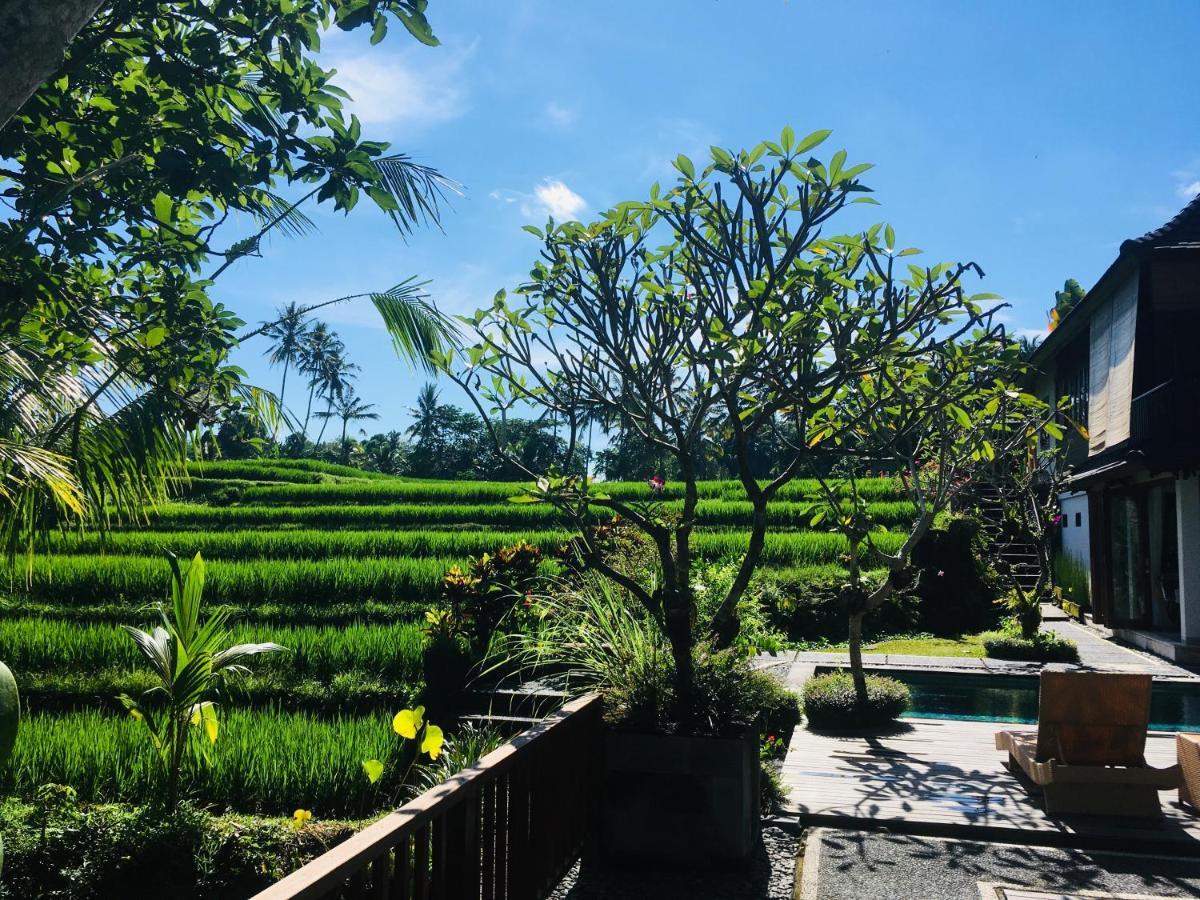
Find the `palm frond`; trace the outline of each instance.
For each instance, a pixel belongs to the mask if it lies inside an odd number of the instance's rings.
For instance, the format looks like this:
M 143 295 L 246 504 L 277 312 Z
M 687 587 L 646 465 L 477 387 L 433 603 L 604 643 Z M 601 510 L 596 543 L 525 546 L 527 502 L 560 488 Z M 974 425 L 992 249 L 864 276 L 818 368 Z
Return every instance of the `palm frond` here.
M 303 200 L 291 201 L 271 191 L 261 189 L 249 193 L 246 204 L 246 210 L 268 231 L 275 229 L 288 238 L 299 238 L 317 233 L 319 229 L 317 225 L 302 209 Z
M 456 341 L 456 330 L 451 320 L 440 311 L 424 291 L 428 283 L 409 278 L 385 292 L 370 294 L 370 298 L 383 320 L 398 355 L 419 365 L 431 373 L 434 368 L 430 359 L 431 353 L 444 351 Z
M 407 235 L 419 225 L 430 224 L 440 228 L 441 205 L 446 202 L 448 192 L 462 197 L 462 186 L 434 169 L 415 162 L 407 154 L 395 154 L 373 160 L 372 164 L 380 176 L 379 189 L 392 203 L 380 203 L 401 233 Z M 374 197 L 378 203 L 380 198 Z

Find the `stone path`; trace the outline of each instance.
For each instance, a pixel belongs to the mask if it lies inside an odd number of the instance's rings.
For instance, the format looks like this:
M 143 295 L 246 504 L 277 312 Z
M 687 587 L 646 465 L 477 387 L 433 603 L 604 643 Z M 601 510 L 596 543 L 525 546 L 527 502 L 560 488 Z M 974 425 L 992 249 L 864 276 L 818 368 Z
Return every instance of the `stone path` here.
M 1104 637 L 1095 629 L 1070 620 L 1044 621 L 1043 628 L 1075 641 L 1078 645 L 1082 667 L 1105 671 L 1134 672 L 1147 672 L 1160 679 L 1191 681 L 1200 681 L 1200 677 L 1188 670 L 1146 652 L 1129 647 Z
M 1060 616 L 1044 617 L 1043 628 L 1069 638 L 1078 644 L 1082 668 L 1105 671 L 1128 672 L 1146 672 L 1161 680 L 1200 682 L 1199 674 L 1143 651 L 1126 646 L 1106 637 L 1096 628 L 1083 625 Z M 898 669 L 985 674 L 989 672 L 1022 675 L 1037 675 L 1042 667 L 1041 663 L 981 658 L 922 656 L 898 654 L 864 654 L 864 665 L 869 669 Z M 786 679 L 791 689 L 798 689 L 816 667 L 848 666 L 848 654 L 844 652 L 795 651 L 774 655 L 763 654 L 754 660 L 758 667 L 778 669 L 791 665 Z
M 939 839 L 907 835 L 819 829 L 807 838 L 800 900 L 892 900 L 896 898 L 920 898 L 924 900 L 994 897 L 996 892 L 984 893 L 983 886 L 1005 885 L 1047 892 L 1028 895 L 1046 898 L 1125 896 L 1200 897 L 1200 860 L 1158 856 L 1154 857 Z

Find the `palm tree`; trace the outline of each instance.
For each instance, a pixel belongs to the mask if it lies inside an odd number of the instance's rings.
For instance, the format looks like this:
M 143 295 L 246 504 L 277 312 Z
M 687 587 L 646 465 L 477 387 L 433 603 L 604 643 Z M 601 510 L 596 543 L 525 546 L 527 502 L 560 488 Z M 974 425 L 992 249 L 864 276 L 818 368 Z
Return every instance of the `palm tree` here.
M 315 443 L 320 444 L 327 425 L 336 404 L 342 403 L 347 393 L 352 391 L 351 384 L 359 367 L 346 359 L 342 351 L 338 351 L 324 357 L 324 364 L 319 374 L 321 380 L 320 393 L 327 401 L 327 408 L 323 414 L 318 413 L 318 417 L 326 419 Z
M 309 386 L 309 393 L 302 433 L 307 437 L 307 427 L 311 417 L 313 401 L 324 379 L 324 373 L 329 360 L 332 356 L 344 353 L 344 345 L 335 333 L 330 331 L 325 322 L 317 322 L 308 333 L 300 349 L 299 368 L 308 376 Z
M 279 316 L 275 321 L 265 324 L 264 334 L 274 342 L 263 355 L 269 356 L 269 365 L 283 364 L 283 373 L 279 395 L 279 404 L 282 410 L 285 406 L 285 394 L 287 377 L 291 364 L 302 358 L 302 350 L 309 331 L 310 325 L 304 309 L 293 302 L 278 309 Z M 271 438 L 274 439 L 278 428 L 278 420 Z
M 407 434 L 420 442 L 432 441 L 439 427 L 439 395 L 435 385 L 427 382 L 420 390 L 417 397 L 417 407 L 409 409 L 415 421 L 407 430 Z
M 341 442 L 343 449 L 343 463 L 349 463 L 349 447 L 346 436 L 348 424 L 352 421 L 373 420 L 379 418 L 379 414 L 372 411 L 376 404 L 367 403 L 357 396 L 352 386 L 347 385 L 339 396 L 336 403 L 331 405 L 330 409 L 317 413 L 318 417 L 325 419 L 326 423 L 333 418 L 341 419 L 342 425 Z

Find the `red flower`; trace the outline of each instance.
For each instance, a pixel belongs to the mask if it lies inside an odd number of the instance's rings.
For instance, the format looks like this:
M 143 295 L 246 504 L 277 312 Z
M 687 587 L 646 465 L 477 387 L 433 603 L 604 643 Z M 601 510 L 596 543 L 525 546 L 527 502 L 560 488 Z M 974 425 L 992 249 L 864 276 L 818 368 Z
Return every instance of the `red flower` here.
M 661 491 L 665 485 L 665 479 L 660 475 L 653 475 L 648 481 L 649 486 L 653 492 Z

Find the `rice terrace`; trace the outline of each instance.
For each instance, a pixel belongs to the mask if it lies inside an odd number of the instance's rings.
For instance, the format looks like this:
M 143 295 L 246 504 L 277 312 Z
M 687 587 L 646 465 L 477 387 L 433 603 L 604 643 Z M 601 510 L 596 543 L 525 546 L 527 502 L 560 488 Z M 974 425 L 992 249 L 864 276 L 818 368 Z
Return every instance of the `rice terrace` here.
M 803 0 L 461 3 L 427 0 L 0 0 L 0 900 L 1147 900 L 1200 895 L 1200 147 L 1184 60 L 1194 58 L 1200 5 L 915 3 L 814 5 Z
M 22 697 L 41 712 L 26 719 L 8 777 L 13 792 L 30 797 L 46 783 L 70 784 L 82 800 L 145 802 L 156 784 L 136 723 L 118 711 L 112 698 L 150 687 L 134 646 L 119 625 L 148 625 L 147 606 L 161 600 L 169 570 L 162 553 L 204 556 L 208 589 L 236 612 L 235 641 L 273 641 L 289 649 L 266 660 L 232 690 L 236 712 L 228 718 L 197 792 L 208 800 L 244 812 L 281 815 L 301 806 L 324 818 L 362 818 L 394 804 L 398 785 L 362 778 L 362 760 L 388 758 L 391 711 L 412 703 L 420 689 L 425 610 L 440 601 L 443 578 L 450 568 L 507 545 L 528 542 L 542 549 L 549 562 L 572 533 L 555 528 L 552 508 L 508 503 L 522 489 L 520 483 L 440 482 L 401 479 L 314 461 L 193 462 L 185 498 L 147 511 L 145 522 L 104 533 L 68 533 L 55 539 L 48 554 L 35 560 L 28 589 L 23 558 L 4 574 L 9 591 L 0 625 L 0 656 L 18 673 Z M 829 579 L 846 547 L 837 537 L 806 527 L 806 485 L 799 481 L 772 513 L 774 525 L 765 556 L 770 576 L 797 585 Z M 696 547 L 703 558 L 716 562 L 738 555 L 747 537 L 737 524 L 749 516 L 748 504 L 721 498 L 736 491 L 731 483 L 703 482 Z M 863 484 L 883 516 L 906 516 L 891 478 Z M 607 484 L 616 496 L 650 497 L 646 484 Z M 662 491 L 664 506 L 678 505 L 675 485 Z

